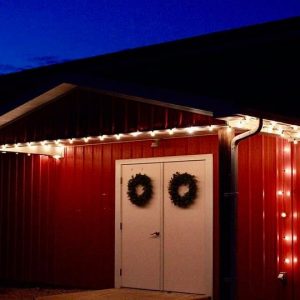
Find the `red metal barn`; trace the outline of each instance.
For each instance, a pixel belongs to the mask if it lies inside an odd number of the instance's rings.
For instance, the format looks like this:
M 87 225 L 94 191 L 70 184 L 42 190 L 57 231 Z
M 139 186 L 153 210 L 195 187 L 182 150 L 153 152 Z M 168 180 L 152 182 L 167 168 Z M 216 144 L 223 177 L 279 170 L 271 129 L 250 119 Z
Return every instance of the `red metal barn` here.
M 299 65 L 299 61 L 289 64 L 299 48 L 299 19 L 283 22 L 131 51 L 114 55 L 22 72 L 0 78 L 1 93 L 0 140 L 1 149 L 0 162 L 0 277 L 1 283 L 36 284 L 102 289 L 120 286 L 205 293 L 216 299 L 260 299 L 295 300 L 300 297 L 299 250 L 299 210 L 298 187 L 300 178 L 298 145 L 300 117 L 297 112 L 275 104 L 271 107 L 260 99 L 273 99 L 285 95 L 288 103 L 289 93 L 296 90 L 291 77 L 279 72 Z M 188 209 L 164 203 L 159 204 L 156 216 L 147 221 L 146 209 L 136 207 L 127 196 L 128 183 L 132 175 L 156 172 L 153 199 L 168 199 L 168 186 L 171 178 L 163 179 L 166 174 L 184 173 L 186 167 L 179 164 L 188 161 L 191 174 L 204 166 L 199 178 L 206 178 L 198 192 L 211 200 L 196 213 L 182 217 Z M 157 222 L 160 231 L 154 231 L 150 241 L 159 244 L 155 248 L 138 240 L 126 238 L 127 227 L 132 225 L 138 236 L 142 229 L 150 222 Z M 277 59 L 283 51 L 289 51 L 290 56 L 277 63 L 277 77 L 270 70 L 269 49 L 274 49 Z M 138 268 L 139 255 L 132 256 L 128 264 L 123 263 L 136 251 L 148 261 L 157 255 L 158 265 L 142 266 L 142 273 Z M 256 100 L 248 101 L 261 87 L 261 76 L 268 74 L 279 84 L 274 85 L 267 81 Z M 175 285 L 167 274 L 178 268 L 183 275 Z M 231 66 L 230 77 L 223 68 L 234 61 L 236 50 L 241 54 Z M 201 66 L 204 71 L 197 80 L 192 69 Z M 177 288 L 182 282 L 196 282 L 193 286 Z M 260 73 L 253 79 L 254 61 Z M 202 209 L 211 209 L 211 222 Z M 219 60 L 219 67 L 214 66 L 216 50 Z M 168 69 L 176 59 L 178 67 Z M 211 66 L 218 75 L 213 80 Z M 154 272 L 141 279 L 152 267 Z M 179 191 L 183 184 L 178 186 L 177 195 L 184 197 Z M 196 289 L 199 278 L 203 285 Z M 177 264 L 183 258 L 183 263 L 179 269 Z M 247 79 L 252 79 L 250 91 Z M 245 102 L 238 102 L 239 97 L 244 97 Z M 198 263 L 203 269 L 193 269 Z M 154 274 L 155 283 L 148 280 Z M 224 38 L 228 47 L 222 47 Z M 174 230 L 183 231 L 178 236 Z M 239 73 L 246 66 L 247 72 Z M 128 173 L 121 173 L 129 166 Z M 129 241 L 139 241 L 133 245 Z

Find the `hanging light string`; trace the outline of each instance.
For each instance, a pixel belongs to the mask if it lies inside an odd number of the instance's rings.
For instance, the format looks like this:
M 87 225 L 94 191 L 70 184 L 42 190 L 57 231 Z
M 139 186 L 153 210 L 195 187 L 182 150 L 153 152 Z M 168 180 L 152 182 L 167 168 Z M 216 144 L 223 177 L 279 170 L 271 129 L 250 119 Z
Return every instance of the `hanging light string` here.
M 129 133 L 120 133 L 109 135 L 89 136 L 78 138 L 59 139 L 53 140 L 31 141 L 25 143 L 5 144 L 0 145 L 0 150 L 3 154 L 9 148 L 27 147 L 36 146 L 50 147 L 53 146 L 60 147 L 71 146 L 75 146 L 87 144 L 97 144 L 103 142 L 112 142 L 136 140 L 142 140 L 154 138 L 183 137 L 191 135 L 196 135 L 213 134 L 218 129 L 226 127 L 229 133 L 233 129 L 239 131 L 246 130 L 250 130 L 255 127 L 258 119 L 257 118 L 245 115 L 239 115 L 230 117 L 220 118 L 225 121 L 227 125 L 192 126 L 184 128 L 176 128 L 160 130 L 144 131 L 137 131 Z M 278 135 L 296 144 L 300 139 L 300 126 L 268 120 L 264 120 L 261 132 L 271 134 Z
M 296 144 L 297 144 L 300 139 L 300 126 L 275 121 L 266 119 L 263 119 L 263 126 L 261 132 L 280 136 L 285 139 Z M 245 115 L 236 116 L 223 118 L 221 120 L 225 120 L 229 126 L 236 129 L 249 130 L 255 127 L 257 123 L 257 118 Z
M 194 126 L 183 128 L 175 128 L 163 130 L 141 131 L 137 131 L 129 133 L 121 133 L 109 135 L 90 136 L 78 138 L 74 138 L 51 140 L 34 141 L 22 143 L 19 142 L 14 144 L 4 144 L 0 145 L 0 151 L 5 152 L 9 148 L 27 147 L 38 146 L 48 147 L 53 146 L 61 147 L 68 146 L 74 146 L 88 144 L 97 144 L 103 142 L 109 142 L 133 140 L 143 139 L 162 138 L 177 136 L 177 137 L 191 135 L 196 135 L 211 134 L 216 129 L 225 126 L 223 125 L 211 125 L 207 126 Z
M 294 215 L 291 208 L 293 195 L 292 194 L 291 188 L 292 175 L 295 174 L 292 170 L 292 165 L 291 167 L 290 161 L 291 145 L 286 144 L 283 148 L 282 152 L 284 159 L 283 158 L 282 179 L 282 190 L 278 190 L 277 193 L 278 202 L 279 206 L 280 220 L 282 231 L 281 239 L 279 241 L 279 245 L 282 245 L 281 249 L 282 249 L 280 261 L 284 263 L 283 268 L 288 271 L 290 270 L 290 266 L 292 266 L 298 263 L 298 258 L 294 255 L 293 251 L 294 245 L 297 241 L 297 235 L 294 231 L 291 224 L 293 221 Z M 294 132 L 297 129 L 293 128 Z

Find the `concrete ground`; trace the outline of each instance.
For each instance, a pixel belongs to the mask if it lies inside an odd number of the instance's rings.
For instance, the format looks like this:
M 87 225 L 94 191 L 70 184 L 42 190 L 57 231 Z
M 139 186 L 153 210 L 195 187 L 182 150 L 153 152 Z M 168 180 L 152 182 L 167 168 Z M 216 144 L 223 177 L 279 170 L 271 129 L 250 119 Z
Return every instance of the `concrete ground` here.
M 75 289 L 64 289 L 42 288 L 25 288 L 5 287 L 1 287 L 0 285 L 0 300 L 14 300 L 18 299 L 25 300 L 32 300 L 37 299 L 37 297 L 43 296 L 56 295 L 64 293 L 64 294 L 68 293 L 77 292 L 81 290 Z
M 152 299 L 161 300 L 208 300 L 211 298 L 199 295 L 189 294 L 175 293 L 141 290 L 122 288 L 120 289 L 110 289 L 94 291 L 90 291 L 58 295 L 37 297 L 38 300 L 105 300 L 103 299 L 112 300 L 150 300 Z
M 14 300 L 18 299 L 23 300 L 99 300 L 105 300 L 103 299 L 112 300 L 149 300 L 153 299 L 162 300 L 209 300 L 211 298 L 199 295 L 153 291 L 129 289 L 124 288 L 120 289 L 93 290 L 89 291 L 63 289 L 41 288 L 8 288 L 0 287 L 0 300 Z

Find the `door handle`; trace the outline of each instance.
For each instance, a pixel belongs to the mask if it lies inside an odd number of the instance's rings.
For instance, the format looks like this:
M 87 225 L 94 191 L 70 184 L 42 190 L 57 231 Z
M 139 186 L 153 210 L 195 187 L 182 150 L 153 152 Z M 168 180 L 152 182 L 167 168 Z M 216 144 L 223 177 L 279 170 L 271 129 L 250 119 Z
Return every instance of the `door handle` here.
M 160 234 L 160 232 L 155 232 L 149 235 L 153 236 L 151 237 L 158 237 Z

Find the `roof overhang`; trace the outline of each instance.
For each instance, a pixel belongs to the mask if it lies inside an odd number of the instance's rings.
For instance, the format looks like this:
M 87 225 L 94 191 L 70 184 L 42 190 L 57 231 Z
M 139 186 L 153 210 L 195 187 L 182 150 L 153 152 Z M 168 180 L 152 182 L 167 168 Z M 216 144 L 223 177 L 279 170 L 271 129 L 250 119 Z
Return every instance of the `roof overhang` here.
M 117 92 L 77 86 L 73 84 L 63 83 L 0 116 L 0 125 L 1 151 L 6 152 L 22 152 L 21 149 L 26 149 L 27 153 L 37 153 L 43 150 L 44 154 L 50 149 L 43 146 L 69 146 L 107 142 L 130 141 L 134 138 L 136 140 L 154 140 L 194 135 L 213 134 L 214 125 L 224 126 L 225 122 L 212 118 L 212 112 L 195 108 L 161 101 L 157 99 L 151 99 Z M 86 123 L 92 123 L 97 125 L 86 129 L 86 131 L 82 130 Z M 76 128 L 79 128 L 80 132 L 76 133 Z
M 38 109 L 57 98 L 67 93 L 76 87 L 75 85 L 63 83 L 52 89 L 40 95 L 9 111 L 0 116 L 0 129 L 5 126 L 12 122 L 13 122 Z
M 164 102 L 213 112 L 215 117 L 225 116 L 237 114 L 248 114 L 300 125 L 300 112 L 293 107 L 300 97 L 297 74 L 300 67 L 300 17 L 291 19 L 263 24 L 157 45 L 124 51 L 117 53 L 59 64 L 25 71 L 0 77 L 0 113 L 8 112 L 14 107 L 19 106 L 64 82 L 79 86 L 111 91 L 148 99 L 155 99 Z
M 58 158 L 63 157 L 63 148 L 66 146 L 75 146 L 105 143 L 110 143 L 143 140 L 151 140 L 151 147 L 157 147 L 161 140 L 179 137 L 206 135 L 216 134 L 217 129 L 222 127 L 233 128 L 239 132 L 250 130 L 256 126 L 257 118 L 253 116 L 239 114 L 223 117 L 220 122 L 212 117 L 212 112 L 197 109 L 190 107 L 167 103 L 154 99 L 149 99 L 110 91 L 82 88 L 72 84 L 63 83 L 54 88 L 0 116 L 0 134 L 3 129 L 13 126 L 24 119 L 35 118 L 43 108 L 47 113 L 47 106 L 49 106 L 51 112 L 51 103 L 58 103 L 66 98 L 75 96 L 75 98 L 81 97 L 84 102 L 86 92 L 88 98 L 90 93 L 102 95 L 97 100 L 99 105 L 103 100 L 102 96 L 111 97 L 108 99 L 119 99 L 126 101 L 137 103 L 137 105 L 147 105 L 147 107 L 159 107 L 166 110 L 167 115 L 172 111 L 183 112 L 187 113 L 187 117 L 191 120 L 191 116 L 196 115 L 207 117 L 206 122 L 205 119 L 200 127 L 198 123 L 194 126 L 190 123 L 182 127 L 173 127 L 174 123 L 168 125 L 167 127 L 158 129 L 150 128 L 140 131 L 136 126 L 132 131 L 122 132 L 112 132 L 105 134 L 93 135 L 74 136 L 62 137 L 57 135 L 52 140 L 42 136 L 40 140 L 28 140 L 20 142 L 17 138 L 15 143 L 7 143 L 0 145 L 1 152 L 9 152 L 35 154 L 39 154 L 51 156 Z M 300 127 L 292 124 L 276 121 L 273 119 L 264 119 L 262 131 L 264 133 L 280 136 L 296 143 L 300 140 Z M 41 126 L 38 122 L 34 122 L 36 127 L 33 130 Z M 80 93 L 79 96 L 76 94 L 79 89 Z M 70 105 L 74 105 L 71 100 Z M 108 113 L 104 111 L 104 116 Z M 97 102 L 93 103 L 97 106 Z

